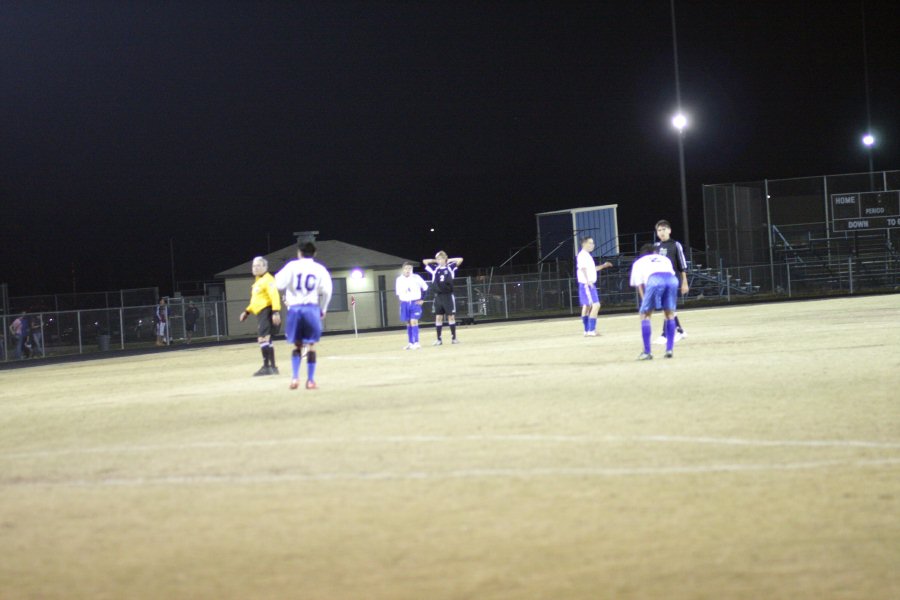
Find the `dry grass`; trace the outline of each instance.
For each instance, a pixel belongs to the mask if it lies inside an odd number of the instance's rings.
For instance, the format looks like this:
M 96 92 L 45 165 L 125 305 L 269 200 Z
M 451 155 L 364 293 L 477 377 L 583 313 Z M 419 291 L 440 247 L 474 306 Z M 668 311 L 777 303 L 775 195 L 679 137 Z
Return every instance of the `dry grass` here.
M 676 359 L 640 363 L 637 316 L 600 316 L 601 338 L 583 339 L 577 318 L 460 328 L 461 345 L 404 352 L 402 332 L 325 338 L 320 348 L 319 391 L 288 391 L 288 347 L 279 343 L 280 377 L 251 378 L 259 363 L 255 345 L 226 346 L 0 372 L 0 598 L 185 598 L 422 599 L 467 598 L 900 598 L 900 295 L 687 311 L 681 314 L 691 337 L 676 347 Z

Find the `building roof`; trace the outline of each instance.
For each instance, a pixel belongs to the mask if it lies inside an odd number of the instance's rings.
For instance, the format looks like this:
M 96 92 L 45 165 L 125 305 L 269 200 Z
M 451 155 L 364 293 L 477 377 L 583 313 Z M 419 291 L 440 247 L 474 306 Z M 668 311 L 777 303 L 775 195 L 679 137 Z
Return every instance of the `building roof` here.
M 317 248 L 316 261 L 321 263 L 331 270 L 348 270 L 353 268 L 374 269 L 400 268 L 402 263 L 408 260 L 418 266 L 419 262 L 335 240 L 318 240 L 314 242 Z M 275 274 L 283 265 L 297 257 L 297 245 L 293 244 L 264 256 L 269 264 L 269 271 Z M 252 277 L 251 269 L 252 258 L 245 262 L 216 274 L 215 278 Z

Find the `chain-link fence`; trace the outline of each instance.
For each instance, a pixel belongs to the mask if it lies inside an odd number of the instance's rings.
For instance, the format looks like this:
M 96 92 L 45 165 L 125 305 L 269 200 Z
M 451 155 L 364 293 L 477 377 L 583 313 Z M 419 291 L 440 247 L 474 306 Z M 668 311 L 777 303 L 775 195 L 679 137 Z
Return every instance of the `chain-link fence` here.
M 703 201 L 707 252 L 713 264 L 734 267 L 769 262 L 773 272 L 777 263 L 791 263 L 794 258 L 823 251 L 836 256 L 840 262 L 859 251 L 896 249 L 900 234 L 899 218 L 859 219 L 853 232 L 840 227 L 841 217 L 834 214 L 833 198 L 845 194 L 866 196 L 896 193 L 900 188 L 900 171 L 879 171 L 875 172 L 707 185 L 703 185 Z M 900 217 L 897 213 L 900 207 L 894 206 L 879 208 L 881 217 Z
M 246 301 L 172 298 L 169 302 L 165 335 L 159 335 L 155 316 L 158 305 L 64 311 L 44 311 L 3 317 L 2 360 L 6 362 L 34 358 L 108 352 L 202 342 L 255 337 L 255 320 L 245 323 L 241 331 L 235 331 L 234 318 L 246 307 Z M 900 292 L 900 255 L 890 255 L 879 261 L 854 257 L 800 262 L 765 263 L 735 267 L 699 267 L 689 272 L 690 295 L 680 298 L 680 305 L 691 307 L 724 303 L 877 292 Z M 572 277 L 547 277 L 538 272 L 509 275 L 458 279 L 456 289 L 457 321 L 463 323 L 549 317 L 580 314 L 577 281 Z M 348 294 L 346 311 L 329 311 L 323 329 L 327 332 L 386 329 L 401 326 L 397 297 L 392 290 Z M 605 312 L 636 311 L 638 296 L 630 284 L 630 260 L 626 257 L 614 268 L 598 273 L 598 287 Z M 427 325 L 435 320 L 430 301 L 425 302 L 422 323 Z M 16 321 L 27 326 L 17 331 Z
M 174 299 L 168 306 L 165 331 L 160 331 L 156 304 L 115 308 L 62 311 L 45 311 L 2 316 L 3 328 L 2 359 L 6 361 L 21 359 L 112 351 L 220 339 L 225 336 L 224 301 L 196 301 L 192 303 L 196 311 L 185 312 L 192 304 Z
M 12 296 L 8 298 L 8 314 L 15 314 L 25 311 L 29 312 L 50 311 L 54 312 L 97 308 L 112 308 L 136 306 L 154 304 L 160 299 L 158 287 L 146 287 L 111 291 L 70 293 L 23 296 Z

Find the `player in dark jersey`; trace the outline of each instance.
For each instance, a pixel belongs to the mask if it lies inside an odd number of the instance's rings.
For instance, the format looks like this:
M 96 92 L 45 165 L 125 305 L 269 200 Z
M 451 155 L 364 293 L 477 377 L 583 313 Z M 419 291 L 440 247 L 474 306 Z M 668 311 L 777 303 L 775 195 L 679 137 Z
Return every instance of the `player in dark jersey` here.
M 426 259 L 422 261 L 425 268 L 432 276 L 430 289 L 434 299 L 433 306 L 437 338 L 433 345 L 438 346 L 442 345 L 442 336 L 443 316 L 448 314 L 448 323 L 450 327 L 452 339 L 451 344 L 457 344 L 455 315 L 456 309 L 453 291 L 453 282 L 456 271 L 463 261 L 461 257 L 451 258 L 443 251 L 439 251 L 433 259 Z
M 687 264 L 681 243 L 671 239 L 671 224 L 666 220 L 661 220 L 656 223 L 655 229 L 658 240 L 654 245 L 659 255 L 670 259 L 680 284 L 679 292 L 685 296 L 689 290 L 687 278 Z M 680 323 L 679 319 L 676 314 L 674 318 L 676 327 L 675 341 L 688 337 Z M 666 344 L 665 331 L 654 343 L 661 344 Z

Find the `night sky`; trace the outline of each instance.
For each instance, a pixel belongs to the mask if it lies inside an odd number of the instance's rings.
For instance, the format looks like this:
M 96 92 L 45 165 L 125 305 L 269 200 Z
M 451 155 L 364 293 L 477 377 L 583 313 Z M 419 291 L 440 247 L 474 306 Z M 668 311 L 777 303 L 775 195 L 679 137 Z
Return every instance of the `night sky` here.
M 214 273 L 293 242 L 292 231 L 320 230 L 320 239 L 335 239 L 418 260 L 443 248 L 475 268 L 496 265 L 536 237 L 534 212 L 617 203 L 620 233 L 648 231 L 660 217 L 682 229 L 677 137 L 669 122 L 676 107 L 670 1 L 555 2 L 129 1 L 4 0 L 0 5 L 0 193 L 3 209 L 1 280 L 13 295 L 153 286 L 171 293 L 170 239 L 177 281 L 210 280 Z M 867 171 L 869 158 L 859 141 L 867 128 L 863 19 L 865 11 L 871 123 L 877 139 L 875 169 L 900 169 L 900 4 L 894 1 L 677 1 L 676 8 L 682 104 L 692 120 L 684 142 L 693 246 L 703 247 L 701 184 Z

